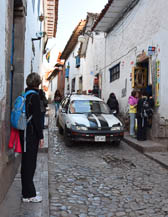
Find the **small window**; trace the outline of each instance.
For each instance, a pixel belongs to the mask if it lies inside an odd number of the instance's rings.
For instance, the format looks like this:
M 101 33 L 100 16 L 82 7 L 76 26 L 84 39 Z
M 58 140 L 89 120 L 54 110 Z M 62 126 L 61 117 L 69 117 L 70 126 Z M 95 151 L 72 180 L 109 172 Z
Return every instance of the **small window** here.
M 65 70 L 65 78 L 69 78 L 70 65 L 68 61 L 68 64 Z
M 120 78 L 120 63 L 118 64 L 113 67 L 109 69 L 110 73 L 110 83 Z
M 80 66 L 80 56 L 76 56 L 76 68 L 79 68 Z

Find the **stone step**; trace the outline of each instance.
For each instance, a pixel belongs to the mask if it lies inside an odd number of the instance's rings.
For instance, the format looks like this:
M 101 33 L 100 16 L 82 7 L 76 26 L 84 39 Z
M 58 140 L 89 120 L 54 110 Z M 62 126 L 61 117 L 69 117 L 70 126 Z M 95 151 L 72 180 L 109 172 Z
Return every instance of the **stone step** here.
M 168 151 L 166 146 L 163 145 L 159 143 L 157 143 L 151 140 L 141 141 L 139 141 L 135 138 L 130 137 L 129 135 L 125 135 L 124 137 L 124 141 L 128 143 L 131 146 L 137 150 L 143 153 L 150 152 L 148 153 L 153 152 L 166 152 Z

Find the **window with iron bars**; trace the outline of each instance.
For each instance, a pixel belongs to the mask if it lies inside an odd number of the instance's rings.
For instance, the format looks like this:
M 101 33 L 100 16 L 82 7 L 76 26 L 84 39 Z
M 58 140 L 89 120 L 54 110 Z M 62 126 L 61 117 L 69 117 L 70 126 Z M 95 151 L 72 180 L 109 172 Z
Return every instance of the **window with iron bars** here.
M 120 63 L 116 65 L 109 69 L 110 73 L 110 83 L 120 78 Z

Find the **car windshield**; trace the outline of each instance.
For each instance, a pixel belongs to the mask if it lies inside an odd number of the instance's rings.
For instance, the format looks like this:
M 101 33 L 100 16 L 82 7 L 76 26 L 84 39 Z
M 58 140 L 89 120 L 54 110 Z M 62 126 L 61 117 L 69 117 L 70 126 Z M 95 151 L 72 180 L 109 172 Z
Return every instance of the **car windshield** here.
M 108 107 L 104 102 L 100 101 L 84 100 L 75 100 L 71 102 L 70 105 L 69 109 L 70 113 L 80 114 L 85 113 L 98 113 L 109 114 L 110 112 Z

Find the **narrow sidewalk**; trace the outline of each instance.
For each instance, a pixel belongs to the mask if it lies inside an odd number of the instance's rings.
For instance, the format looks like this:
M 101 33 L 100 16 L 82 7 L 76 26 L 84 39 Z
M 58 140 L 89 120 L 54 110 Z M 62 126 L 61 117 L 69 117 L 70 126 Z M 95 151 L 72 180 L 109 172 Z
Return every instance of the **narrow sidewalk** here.
M 21 185 L 20 168 L 18 168 L 18 173 L 17 173 L 13 182 L 4 200 L 0 205 L 0 216 L 5 217 L 49 217 L 49 203 L 48 182 L 48 129 L 44 129 L 44 146 L 43 148 L 39 150 L 37 161 L 37 166 L 34 181 L 36 187 L 36 191 L 40 192 L 42 196 L 43 200 L 41 203 L 23 203 L 21 200 Z
M 125 131 L 125 135 L 123 140 L 129 145 L 142 153 L 151 159 L 157 162 L 163 166 L 164 167 L 168 169 L 168 150 L 166 146 L 160 143 L 155 142 L 151 140 L 142 141 L 138 141 L 136 138 L 132 138 L 127 131 L 126 133 Z

